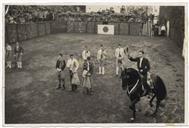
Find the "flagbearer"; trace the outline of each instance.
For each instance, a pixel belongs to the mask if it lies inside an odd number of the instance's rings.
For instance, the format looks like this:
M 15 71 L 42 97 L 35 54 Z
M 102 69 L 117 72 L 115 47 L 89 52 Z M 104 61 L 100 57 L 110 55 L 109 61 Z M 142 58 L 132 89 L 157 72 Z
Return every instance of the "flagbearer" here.
M 116 75 L 120 74 L 119 73 L 120 68 L 121 70 L 121 66 L 123 62 L 124 54 L 124 48 L 121 47 L 121 43 L 120 45 L 119 43 L 118 48 L 117 47 L 115 51 L 116 63 Z
M 99 65 L 99 74 L 105 75 L 103 74 L 105 74 L 105 70 L 104 66 L 105 64 L 106 52 L 103 45 L 101 43 L 100 48 L 97 53 L 97 58 Z

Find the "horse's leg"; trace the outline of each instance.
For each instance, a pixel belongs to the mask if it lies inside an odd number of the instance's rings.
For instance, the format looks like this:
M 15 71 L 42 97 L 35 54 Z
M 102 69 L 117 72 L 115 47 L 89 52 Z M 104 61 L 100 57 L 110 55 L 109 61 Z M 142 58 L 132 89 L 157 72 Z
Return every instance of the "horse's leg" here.
M 136 117 L 136 109 L 135 105 L 139 100 L 139 98 L 136 98 L 136 99 L 132 101 L 130 108 L 133 112 L 133 117 L 129 119 L 132 121 L 134 121 Z
M 158 113 L 158 107 L 159 109 L 160 103 L 161 101 L 158 99 L 157 98 L 156 104 L 156 108 L 153 114 L 151 115 L 156 116 L 157 111 Z
M 153 107 L 153 104 L 152 103 L 154 99 L 156 96 L 156 94 L 154 94 L 149 103 L 150 103 L 150 106 Z
M 133 110 L 134 108 L 133 113 L 133 117 L 135 120 L 136 116 L 136 108 L 134 103 L 133 106 Z

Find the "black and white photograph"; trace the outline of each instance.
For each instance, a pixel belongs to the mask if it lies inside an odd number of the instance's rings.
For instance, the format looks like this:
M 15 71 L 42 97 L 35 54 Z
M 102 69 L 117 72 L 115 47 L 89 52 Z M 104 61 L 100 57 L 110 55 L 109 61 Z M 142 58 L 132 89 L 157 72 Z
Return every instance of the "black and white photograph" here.
M 68 4 L 62 3 L 33 4 L 11 3 L 3 4 L 3 50 L 2 54 L 3 58 L 3 68 L 4 80 L 2 101 L 4 106 L 3 113 L 3 122 L 5 126 L 11 125 L 40 124 L 147 124 L 185 124 L 187 111 L 186 106 L 187 90 L 185 82 L 187 78 L 185 78 L 187 54 L 187 45 L 188 41 L 187 24 L 188 8 L 187 3 L 169 4 L 129 4 L 125 2 L 121 3 L 75 3 Z

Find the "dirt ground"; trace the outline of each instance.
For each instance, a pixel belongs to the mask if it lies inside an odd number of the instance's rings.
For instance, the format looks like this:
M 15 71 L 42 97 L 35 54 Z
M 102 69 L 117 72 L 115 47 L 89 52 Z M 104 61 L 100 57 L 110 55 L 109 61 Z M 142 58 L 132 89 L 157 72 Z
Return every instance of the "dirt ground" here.
M 175 44 L 167 38 L 158 37 L 148 38 L 150 37 L 126 36 L 117 35 L 113 36 L 88 34 L 58 34 L 54 35 L 50 35 L 22 42 L 25 50 L 23 61 L 23 70 L 14 69 L 5 71 L 5 123 L 130 123 L 130 118 L 133 114 L 129 108 L 129 100 L 125 90 L 124 92 L 121 87 L 121 80 L 115 74 L 115 64 L 114 51 L 118 44 L 129 47 L 132 56 L 135 56 L 138 50 L 144 49 L 146 56 L 150 61 L 151 67 L 151 72 L 158 74 L 164 81 L 167 88 L 168 96 L 162 103 L 159 112 L 156 117 L 149 116 L 155 108 L 150 108 L 148 98 L 144 97 L 137 105 L 138 112 L 137 113 L 136 123 L 184 123 L 184 61 L 180 54 L 181 52 Z M 81 65 L 82 67 L 81 53 L 85 44 L 90 48 L 95 66 L 95 71 L 93 77 L 93 84 L 94 94 L 90 96 L 83 95 L 81 85 L 76 93 L 70 91 L 69 78 L 66 78 L 66 90 L 64 91 L 55 89 L 58 83 L 55 66 L 58 53 L 62 52 L 66 60 L 72 52 L 80 62 L 79 74 L 81 79 Z M 97 69 L 96 54 L 100 44 L 104 44 L 105 48 L 107 49 L 108 57 L 106 61 L 105 72 L 105 76 L 100 76 L 97 74 L 98 70 Z M 129 62 L 127 67 L 136 67 L 136 63 Z

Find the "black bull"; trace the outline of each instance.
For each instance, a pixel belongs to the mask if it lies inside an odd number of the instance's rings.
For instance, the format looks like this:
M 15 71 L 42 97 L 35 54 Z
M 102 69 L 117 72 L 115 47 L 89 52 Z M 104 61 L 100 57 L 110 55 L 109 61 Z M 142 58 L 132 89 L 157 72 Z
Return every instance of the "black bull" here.
M 128 69 L 123 70 L 121 74 L 122 84 L 122 86 L 123 90 L 127 90 L 127 96 L 128 94 L 130 101 L 131 99 L 131 105 L 129 106 L 130 108 L 133 112 L 133 117 L 130 119 L 133 120 L 136 118 L 136 110 L 135 105 L 139 100 L 140 102 L 140 97 L 142 97 L 143 90 L 142 87 L 141 81 L 141 77 L 137 70 L 136 70 L 132 68 L 128 68 Z M 161 101 L 166 98 L 167 93 L 165 85 L 163 81 L 159 76 L 152 74 L 151 75 L 151 81 L 150 83 L 152 86 L 150 91 L 153 95 L 149 103 L 152 108 L 152 102 L 155 97 L 157 99 L 156 104 L 156 108 L 153 114 L 154 115 L 156 115 L 157 112 Z

